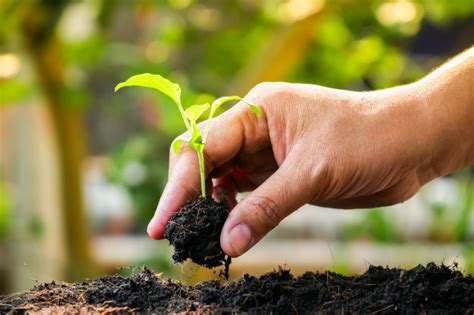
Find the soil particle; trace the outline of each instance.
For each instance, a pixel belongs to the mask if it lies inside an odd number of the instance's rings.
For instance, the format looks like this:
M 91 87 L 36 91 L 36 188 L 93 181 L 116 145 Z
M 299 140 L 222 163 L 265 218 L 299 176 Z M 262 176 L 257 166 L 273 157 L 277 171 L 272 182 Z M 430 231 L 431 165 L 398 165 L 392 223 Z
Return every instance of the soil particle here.
M 246 274 L 237 281 L 222 283 L 218 281 L 207 281 L 193 287 L 168 279 L 163 279 L 150 270 L 145 268 L 141 273 L 128 277 L 118 275 L 108 276 L 96 280 L 73 284 L 56 283 L 42 284 L 27 292 L 0 297 L 0 313 L 22 314 L 28 311 L 48 313 L 53 312 L 75 313 L 79 312 L 94 313 L 110 312 L 115 314 L 188 312 L 225 314 L 236 313 L 312 314 L 317 313 L 332 314 L 355 313 L 390 314 L 411 314 L 416 313 L 443 314 L 447 313 L 466 314 L 474 314 L 474 278 L 467 276 L 452 268 L 431 263 L 426 266 L 418 266 L 410 270 L 394 269 L 372 266 L 361 276 L 344 276 L 331 272 L 318 273 L 308 272 L 299 277 L 292 276 L 288 270 L 280 269 L 257 278 Z
M 220 237 L 221 231 L 229 212 L 229 208 L 224 202 L 220 203 L 216 202 L 212 197 L 201 197 L 188 203 L 175 214 L 170 219 L 166 227 L 164 236 L 174 248 L 173 260 L 179 264 L 189 258 L 194 262 L 205 267 L 210 268 L 225 265 L 227 275 L 230 261 L 225 255 L 220 246 Z

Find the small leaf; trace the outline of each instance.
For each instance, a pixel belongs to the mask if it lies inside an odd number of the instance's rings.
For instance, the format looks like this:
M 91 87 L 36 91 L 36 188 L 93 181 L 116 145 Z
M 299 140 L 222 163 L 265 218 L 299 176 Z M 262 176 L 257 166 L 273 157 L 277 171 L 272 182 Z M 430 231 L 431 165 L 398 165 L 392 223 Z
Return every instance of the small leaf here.
M 194 105 L 190 107 L 185 110 L 185 114 L 186 116 L 190 121 L 195 122 L 200 118 L 203 113 L 207 111 L 210 107 L 210 104 L 208 103 L 201 105 Z
M 177 139 L 174 139 L 171 145 L 175 154 L 178 154 L 180 151 L 182 144 L 186 142 L 186 140 L 179 138 L 175 138 Z
M 188 143 L 193 149 L 198 150 L 202 150 L 204 146 L 204 145 L 201 132 L 199 128 L 195 122 L 192 122 L 192 132 L 191 139 Z
M 225 96 L 217 99 L 212 103 L 211 108 L 208 119 L 204 134 L 204 138 L 203 143 L 206 143 L 210 125 L 210 123 L 215 114 L 215 113 L 220 106 L 225 103 L 229 101 L 235 100 L 242 101 L 247 104 L 250 108 L 256 115 L 259 119 L 262 115 L 262 113 L 260 108 L 256 105 L 247 101 L 244 99 L 238 96 Z
M 225 96 L 217 99 L 213 102 L 211 106 L 211 111 L 210 116 L 211 118 L 215 115 L 214 114 L 221 105 L 229 101 L 236 100 L 240 101 L 242 98 L 238 96 Z
M 124 82 L 120 83 L 115 87 L 115 91 L 117 91 L 124 87 L 133 86 L 138 86 L 152 88 L 157 90 L 163 93 L 171 98 L 176 104 L 181 105 L 181 90 L 178 84 L 172 82 L 165 78 L 160 75 L 146 73 L 144 74 L 134 75 Z
M 252 111 L 256 114 L 259 119 L 262 115 L 261 109 L 256 105 L 252 103 L 251 103 L 244 99 L 238 96 L 225 96 L 217 99 L 212 103 L 211 108 L 210 118 L 212 118 L 219 107 L 223 104 L 229 101 L 235 100 L 242 101 L 248 105 Z
M 249 102 L 244 99 L 242 99 L 243 103 L 244 101 L 256 115 L 259 119 L 262 116 L 262 112 L 259 106 Z

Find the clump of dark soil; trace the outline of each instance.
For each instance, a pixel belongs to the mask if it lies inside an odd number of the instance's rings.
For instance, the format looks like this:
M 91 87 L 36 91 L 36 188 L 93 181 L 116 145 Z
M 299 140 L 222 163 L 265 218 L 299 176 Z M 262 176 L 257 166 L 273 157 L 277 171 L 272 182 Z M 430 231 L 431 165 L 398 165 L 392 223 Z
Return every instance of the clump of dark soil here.
M 230 257 L 226 257 L 220 246 L 220 237 L 221 231 L 229 212 L 229 208 L 224 202 L 220 203 L 215 201 L 211 196 L 205 197 L 201 197 L 188 203 L 175 214 L 170 219 L 166 227 L 164 236 L 174 248 L 173 260 L 179 264 L 189 258 L 194 262 L 205 267 L 210 268 L 225 265 L 227 274 Z
M 355 313 L 392 314 L 439 313 L 474 314 L 474 278 L 467 276 L 455 269 L 430 263 L 426 267 L 421 265 L 409 270 L 393 269 L 372 266 L 361 276 L 344 276 L 331 272 L 318 273 L 308 272 L 299 277 L 292 276 L 289 271 L 280 269 L 257 278 L 245 274 L 240 280 L 222 284 L 217 281 L 207 281 L 195 286 L 187 286 L 169 279 L 165 279 L 145 268 L 141 273 L 128 277 L 117 275 L 107 276 L 97 280 L 73 284 L 57 283 L 41 284 L 27 292 L 0 297 L 0 312 L 19 314 L 27 311 L 83 313 L 111 312 L 123 314 L 138 312 L 156 313 L 185 312 L 208 313 L 262 313 L 289 314 L 328 313 L 334 314 Z

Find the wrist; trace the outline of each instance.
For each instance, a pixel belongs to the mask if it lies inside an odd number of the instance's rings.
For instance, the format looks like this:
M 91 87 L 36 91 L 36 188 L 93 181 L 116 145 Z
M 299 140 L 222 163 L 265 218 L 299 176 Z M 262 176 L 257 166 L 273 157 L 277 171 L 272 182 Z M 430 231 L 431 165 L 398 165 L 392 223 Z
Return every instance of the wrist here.
M 423 86 L 421 91 L 427 91 L 421 93 L 422 97 L 421 103 L 426 109 L 429 119 L 429 123 L 428 128 L 432 129 L 432 169 L 437 172 L 436 176 L 443 176 L 474 163 L 474 139 L 470 125 L 474 124 L 474 118 L 471 111 L 468 107 L 466 102 L 461 102 L 457 98 L 461 95 L 454 95 L 446 94 L 444 88 L 433 88 L 429 81 L 425 83 L 420 82 Z
M 443 176 L 466 166 L 474 164 L 474 97 L 472 87 L 474 83 L 474 49 L 470 49 L 422 79 L 414 83 L 390 89 L 365 93 L 370 96 L 369 110 L 380 114 L 386 126 L 379 124 L 379 130 L 386 130 L 392 154 L 399 156 L 403 167 L 415 167 L 420 183 L 423 184 L 437 177 Z
M 418 97 L 429 114 L 431 123 L 429 127 L 433 132 L 433 169 L 438 171 L 438 176 L 442 176 L 469 165 L 474 165 L 474 97 L 472 88 L 474 84 L 474 49 L 470 49 L 438 69 L 431 74 L 416 83 L 418 91 Z
M 386 142 L 386 148 L 396 160 L 399 168 L 415 170 L 419 180 L 420 184 L 424 184 L 435 178 L 446 174 L 451 167 L 452 161 L 445 161 L 446 149 L 444 141 L 440 142 L 440 121 L 430 99 L 425 94 L 420 92 L 422 88 L 421 84 L 418 82 L 393 88 L 371 92 L 367 92 L 367 107 L 370 113 L 376 113 L 376 128 L 382 135 Z

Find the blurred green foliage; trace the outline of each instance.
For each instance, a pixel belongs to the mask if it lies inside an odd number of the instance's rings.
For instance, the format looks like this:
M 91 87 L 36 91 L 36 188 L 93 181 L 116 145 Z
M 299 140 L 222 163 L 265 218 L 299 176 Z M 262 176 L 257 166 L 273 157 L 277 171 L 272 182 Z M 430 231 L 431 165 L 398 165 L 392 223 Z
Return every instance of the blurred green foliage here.
M 474 275 L 474 244 L 470 243 L 471 244 L 467 244 L 465 251 L 466 263 L 466 268 L 465 272 Z
M 0 241 L 6 237 L 10 226 L 12 206 L 12 203 L 6 190 L 5 184 L 0 177 Z
M 134 205 L 135 215 L 137 222 L 137 230 L 143 231 L 154 212 L 157 204 L 159 193 L 164 189 L 165 181 L 167 174 L 167 162 L 168 158 L 167 154 L 159 154 L 159 152 L 167 152 L 171 138 L 159 132 L 157 133 L 153 132 L 138 136 L 126 142 L 111 154 L 111 158 L 107 166 L 109 177 L 112 181 L 125 187 L 130 194 Z
M 460 174 L 464 177 L 460 181 L 462 191 L 462 195 L 459 201 L 458 207 L 461 209 L 460 214 L 454 226 L 455 235 L 454 239 L 461 241 L 465 241 L 469 239 L 468 233 L 470 226 L 470 222 L 474 222 L 474 219 L 471 219 L 474 214 L 474 181 L 472 176 L 469 172 L 474 168 L 469 168 Z
M 13 80 L 9 80 L 1 81 L 0 79 L 0 90 L 2 91 L 0 101 L 0 106 L 2 106 L 13 103 L 16 103 L 17 101 L 25 99 L 31 92 L 28 85 L 21 81 L 11 79 Z
M 342 232 L 342 237 L 349 240 L 359 238 L 368 239 L 380 242 L 400 242 L 400 236 L 396 229 L 387 217 L 382 208 L 374 208 L 369 211 L 360 221 L 354 224 L 347 225 Z

